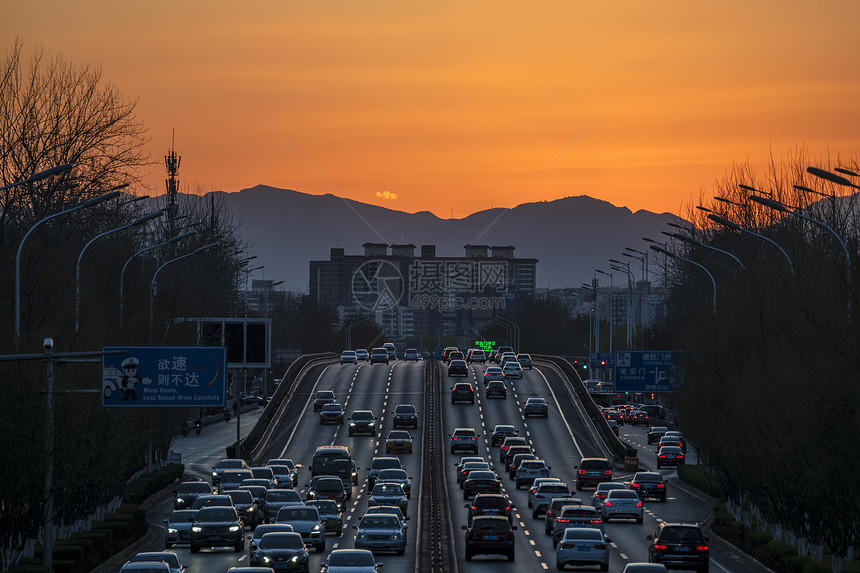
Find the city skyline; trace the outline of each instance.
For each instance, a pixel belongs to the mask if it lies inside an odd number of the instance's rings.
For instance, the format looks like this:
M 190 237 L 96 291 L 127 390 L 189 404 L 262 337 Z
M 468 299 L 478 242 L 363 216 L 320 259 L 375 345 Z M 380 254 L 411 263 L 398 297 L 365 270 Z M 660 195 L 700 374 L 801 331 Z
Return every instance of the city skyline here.
M 430 211 L 442 218 L 459 218 L 486 209 L 585 194 L 628 209 L 679 214 L 735 166 L 748 162 L 760 177 L 766 176 L 768 161 L 802 153 L 810 164 L 823 166 L 855 163 L 860 142 L 857 111 L 859 50 L 852 25 L 860 14 L 860 4 L 831 0 L 812 6 L 795 0 L 777 4 L 731 1 L 718 4 L 620 1 L 609 3 L 547 1 L 527 6 L 510 3 L 404 3 L 340 4 L 252 1 L 238 9 L 228 2 L 157 3 L 141 7 L 38 0 L 7 6 L 1 27 L 9 49 L 15 37 L 23 41 L 25 57 L 40 48 L 77 66 L 94 67 L 130 101 L 137 100 L 136 116 L 149 128 L 152 168 L 142 174 L 150 192 L 164 193 L 164 157 L 173 143 L 183 162 L 179 172 L 181 192 L 237 191 L 261 184 L 319 195 L 327 193 L 407 212 Z

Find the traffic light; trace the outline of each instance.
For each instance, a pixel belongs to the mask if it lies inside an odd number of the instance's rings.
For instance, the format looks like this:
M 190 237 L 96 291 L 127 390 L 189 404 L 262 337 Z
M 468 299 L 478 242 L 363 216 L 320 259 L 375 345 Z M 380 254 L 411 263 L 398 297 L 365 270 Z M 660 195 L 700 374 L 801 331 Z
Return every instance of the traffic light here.
M 601 360 L 601 368 L 605 368 L 606 365 L 606 361 L 605 360 Z

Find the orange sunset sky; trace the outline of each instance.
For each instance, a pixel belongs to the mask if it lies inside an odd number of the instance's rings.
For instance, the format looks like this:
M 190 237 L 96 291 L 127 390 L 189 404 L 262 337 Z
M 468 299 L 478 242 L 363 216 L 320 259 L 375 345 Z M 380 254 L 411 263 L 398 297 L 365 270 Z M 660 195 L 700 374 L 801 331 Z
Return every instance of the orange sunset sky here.
M 855 159 L 860 146 L 860 3 L 855 0 L 783 1 L 553 0 L 531 2 L 439 1 L 150 1 L 133 3 L 84 0 L 8 0 L 0 9 L 0 30 L 8 48 L 20 37 L 27 55 L 40 47 L 73 63 L 97 66 L 128 100 L 137 100 L 137 116 L 149 127 L 154 165 L 144 177 L 154 193 L 164 193 L 164 159 L 175 128 L 176 151 L 182 156 L 180 179 L 182 192 L 235 191 L 261 184 L 316 194 L 329 193 L 408 212 L 428 210 L 444 218 L 462 217 L 479 210 L 584 194 L 635 210 L 678 213 L 701 193 L 712 195 L 713 184 L 736 164 L 749 161 L 761 175 L 771 154 L 779 160 L 801 147 L 817 165 Z

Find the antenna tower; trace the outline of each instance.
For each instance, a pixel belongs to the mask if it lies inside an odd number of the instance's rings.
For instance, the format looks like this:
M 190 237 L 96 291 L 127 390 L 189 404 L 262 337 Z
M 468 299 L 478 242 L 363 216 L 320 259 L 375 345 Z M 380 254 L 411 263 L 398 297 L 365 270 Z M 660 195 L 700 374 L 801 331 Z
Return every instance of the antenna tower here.
M 174 221 L 178 207 L 177 203 L 178 181 L 177 175 L 181 161 L 181 157 L 176 154 L 175 147 L 175 129 L 172 136 L 171 148 L 165 158 L 165 166 L 167 171 L 168 177 L 165 181 L 167 194 L 167 207 L 169 226 L 169 234 L 170 238 L 175 237 Z

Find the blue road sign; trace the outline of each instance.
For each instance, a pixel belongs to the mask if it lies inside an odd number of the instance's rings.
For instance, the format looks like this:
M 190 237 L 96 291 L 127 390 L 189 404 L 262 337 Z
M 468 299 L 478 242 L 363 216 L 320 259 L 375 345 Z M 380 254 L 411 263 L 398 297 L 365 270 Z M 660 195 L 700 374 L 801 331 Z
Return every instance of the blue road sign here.
M 108 407 L 223 407 L 225 403 L 226 375 L 226 347 L 167 347 L 145 346 L 127 347 L 112 346 L 104 347 L 104 351 L 124 350 L 126 354 L 104 355 L 103 360 L 103 376 L 102 405 Z
M 675 365 L 675 360 L 680 358 L 683 353 L 671 351 L 644 351 L 615 351 L 615 369 L 616 391 L 647 392 L 661 392 L 674 391 L 678 382 L 674 379 Z

